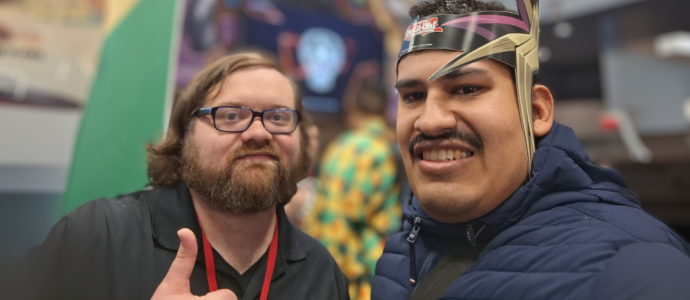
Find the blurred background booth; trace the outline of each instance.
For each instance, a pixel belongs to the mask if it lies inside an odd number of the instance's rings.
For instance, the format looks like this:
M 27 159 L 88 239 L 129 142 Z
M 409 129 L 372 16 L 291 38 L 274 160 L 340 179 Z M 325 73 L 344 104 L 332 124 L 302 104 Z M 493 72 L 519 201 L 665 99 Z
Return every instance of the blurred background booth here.
M 406 11 L 418 0 L 21 0 L 0 0 L 0 229 L 0 239 L 14 241 L 0 250 L 0 260 L 20 256 L 43 240 L 58 218 L 84 201 L 127 193 L 146 186 L 144 146 L 162 138 L 175 95 L 206 65 L 224 55 L 246 50 L 259 51 L 274 59 L 304 91 L 304 103 L 319 127 L 320 154 L 327 143 L 346 129 L 342 102 L 355 94 L 363 81 L 374 79 L 389 87 L 386 117 L 391 126 L 395 121 L 397 98 L 394 88 L 396 59 L 409 18 Z M 690 24 L 687 20 L 690 2 L 682 0 L 541 0 L 541 67 L 537 82 L 547 85 L 556 97 L 556 120 L 574 129 L 594 163 L 617 169 L 639 197 L 644 208 L 690 240 Z M 514 0 L 501 0 L 508 8 L 516 6 Z M 122 127 L 124 123 L 139 119 L 147 121 Z M 120 149 L 118 144 L 130 144 L 135 150 Z M 105 177 L 105 172 L 126 180 Z

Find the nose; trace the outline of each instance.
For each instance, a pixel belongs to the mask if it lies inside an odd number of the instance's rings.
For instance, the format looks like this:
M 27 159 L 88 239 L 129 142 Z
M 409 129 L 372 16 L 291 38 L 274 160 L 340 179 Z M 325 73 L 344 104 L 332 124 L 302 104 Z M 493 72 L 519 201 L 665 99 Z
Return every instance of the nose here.
M 457 122 L 455 114 L 444 105 L 450 100 L 446 99 L 434 99 L 430 93 L 424 104 L 423 110 L 421 114 L 414 124 L 414 129 L 429 136 L 436 136 L 447 130 L 457 128 Z
M 241 133 L 241 139 L 243 143 L 255 143 L 259 145 L 269 144 L 272 139 L 272 134 L 267 131 L 264 126 L 260 117 L 256 117 L 245 131 Z

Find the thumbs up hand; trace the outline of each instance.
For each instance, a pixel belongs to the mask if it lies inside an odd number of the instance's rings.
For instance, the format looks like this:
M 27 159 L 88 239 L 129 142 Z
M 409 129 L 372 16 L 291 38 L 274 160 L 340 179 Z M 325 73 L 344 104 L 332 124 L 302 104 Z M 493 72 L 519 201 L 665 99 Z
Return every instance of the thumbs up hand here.
M 177 255 L 165 277 L 150 300 L 186 300 L 190 299 L 205 300 L 237 300 L 236 295 L 231 291 L 227 289 L 220 289 L 201 297 L 197 297 L 191 294 L 189 281 L 197 256 L 197 244 L 195 235 L 190 229 L 182 229 L 177 232 L 180 239 L 180 246 L 178 250 Z

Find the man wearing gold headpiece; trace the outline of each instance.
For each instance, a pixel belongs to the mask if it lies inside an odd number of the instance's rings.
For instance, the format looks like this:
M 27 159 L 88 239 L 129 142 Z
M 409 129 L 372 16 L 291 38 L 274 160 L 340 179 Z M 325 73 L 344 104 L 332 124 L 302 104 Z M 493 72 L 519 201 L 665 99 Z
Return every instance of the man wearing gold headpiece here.
M 398 62 L 397 88 L 399 95 L 397 138 L 414 197 L 406 204 L 404 229 L 390 238 L 377 264 L 371 299 L 689 299 L 690 291 L 687 281 L 690 276 L 690 246 L 666 226 L 643 211 L 637 198 L 615 171 L 595 165 L 588 157 L 571 129 L 553 122 L 553 98 L 548 88 L 532 81 L 539 67 L 538 54 L 539 11 L 537 0 L 517 0 L 517 12 L 507 10 L 503 5 L 472 0 L 430 0 L 416 5 L 409 11 L 414 21 L 408 28 Z

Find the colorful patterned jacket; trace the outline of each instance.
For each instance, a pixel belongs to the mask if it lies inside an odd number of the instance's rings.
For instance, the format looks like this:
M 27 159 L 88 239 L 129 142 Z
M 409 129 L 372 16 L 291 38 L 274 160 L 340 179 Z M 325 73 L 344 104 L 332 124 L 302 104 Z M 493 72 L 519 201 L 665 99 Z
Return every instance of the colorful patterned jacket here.
M 331 253 L 348 279 L 350 296 L 354 300 L 368 300 L 370 296 L 370 283 L 373 277 L 377 260 L 382 255 L 385 242 L 389 236 L 400 228 L 402 212 L 399 199 L 399 188 L 396 183 L 396 165 L 392 148 L 392 133 L 387 127 L 383 118 L 375 118 L 367 121 L 355 130 L 342 134 L 327 147 L 319 169 L 315 208 L 305 223 L 305 231 L 323 243 Z

